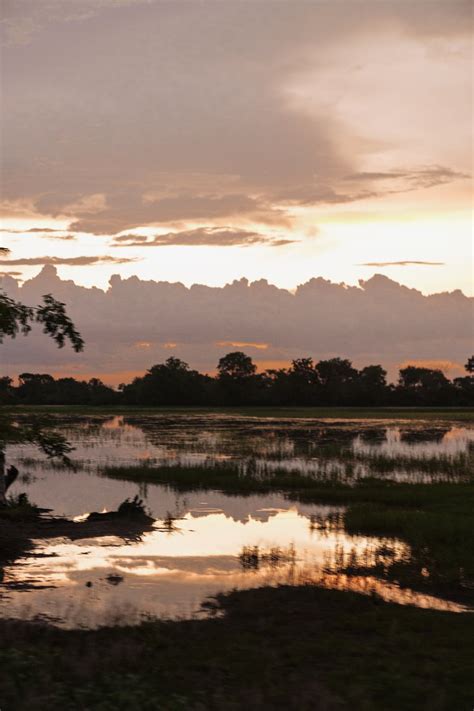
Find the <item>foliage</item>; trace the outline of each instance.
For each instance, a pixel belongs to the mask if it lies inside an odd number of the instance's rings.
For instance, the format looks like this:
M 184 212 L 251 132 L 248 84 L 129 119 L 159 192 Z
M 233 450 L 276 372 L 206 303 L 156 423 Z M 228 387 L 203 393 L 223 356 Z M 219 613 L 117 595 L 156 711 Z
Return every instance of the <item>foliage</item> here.
M 0 291 L 0 344 L 5 336 L 14 338 L 20 332 L 26 335 L 31 331 L 31 324 L 35 322 L 41 324 L 45 333 L 53 339 L 61 349 L 68 339 L 77 353 L 83 349 L 84 343 L 82 338 L 67 314 L 63 303 L 56 300 L 52 295 L 48 294 L 43 297 L 43 304 L 36 307 L 31 307 L 15 301 Z M 25 442 L 34 443 L 49 457 L 59 457 L 66 463 L 72 448 L 61 434 L 50 430 L 42 418 L 36 418 L 27 423 L 15 423 L 6 415 L 0 418 L 0 502 L 5 503 L 6 484 L 4 475 L 5 463 L 5 448 L 8 443 L 20 443 Z M 1 378 L 0 387 L 0 394 L 8 403 L 12 396 L 13 390 L 11 378 Z M 43 376 L 47 380 L 52 376 Z
M 3 451 L 7 444 L 15 444 L 28 443 L 37 445 L 49 458 L 60 458 L 65 464 L 69 463 L 69 455 L 74 449 L 61 434 L 54 430 L 55 422 L 47 416 L 35 416 L 19 423 L 4 415 L 0 415 L 0 451 Z
M 27 306 L 10 298 L 4 293 L 0 291 L 0 344 L 5 336 L 15 338 L 18 333 L 26 335 L 30 332 L 34 322 L 42 325 L 44 333 L 50 336 L 57 344 L 60 349 L 65 345 L 66 340 L 69 340 L 74 350 L 78 352 L 83 350 L 84 342 L 65 310 L 65 304 L 56 300 L 51 294 L 44 295 L 42 304 L 35 307 Z
M 335 358 L 314 362 L 311 357 L 295 359 L 289 368 L 271 369 L 258 373 L 252 359 L 241 352 L 233 352 L 220 359 L 215 377 L 199 373 L 179 358 L 170 357 L 163 363 L 154 365 L 141 377 L 136 377 L 130 384 L 121 384 L 117 392 L 95 377 L 87 382 L 68 378 L 55 379 L 50 374 L 34 373 L 22 373 L 16 389 L 9 378 L 0 378 L 0 404 L 178 406 L 304 406 L 309 407 L 332 406 L 393 407 L 474 406 L 474 374 L 449 380 L 440 370 L 413 366 L 402 368 L 397 385 L 387 384 L 387 373 L 380 365 L 372 364 L 357 370 L 348 359 Z M 465 364 L 468 371 L 473 357 Z
M 256 367 L 251 358 L 239 350 L 228 354 L 220 359 L 217 368 L 219 378 L 222 379 L 243 380 L 250 377 L 256 373 Z
M 120 516 L 127 518 L 141 518 L 148 515 L 143 501 L 137 494 L 133 499 L 128 498 L 123 501 L 119 506 L 117 511 Z

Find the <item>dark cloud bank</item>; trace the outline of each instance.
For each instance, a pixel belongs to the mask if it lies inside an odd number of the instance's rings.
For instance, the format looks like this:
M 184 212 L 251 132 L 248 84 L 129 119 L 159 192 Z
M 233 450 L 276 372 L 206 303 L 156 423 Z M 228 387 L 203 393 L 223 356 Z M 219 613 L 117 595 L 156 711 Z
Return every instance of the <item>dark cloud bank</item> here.
M 353 359 L 356 365 L 379 362 L 392 369 L 402 361 L 424 359 L 463 363 L 472 350 L 474 300 L 457 291 L 426 296 L 378 274 L 356 287 L 348 287 L 317 278 L 299 286 L 294 293 L 276 287 L 263 280 L 251 283 L 244 279 L 220 288 L 198 285 L 188 288 L 179 283 L 158 282 L 112 276 L 107 292 L 94 288 L 85 288 L 59 278 L 54 267 L 48 264 L 38 275 L 21 286 L 11 277 L 0 278 L 0 284 L 11 296 L 32 304 L 38 302 L 42 294 L 51 292 L 64 302 L 86 341 L 85 353 L 77 356 L 67 349 L 59 351 L 39 331 L 25 340 L 21 337 L 2 345 L 2 366 L 12 374 L 24 371 L 55 371 L 106 374 L 140 371 L 174 353 L 201 370 L 212 371 L 219 356 L 245 342 L 244 350 L 265 365 L 306 355 L 321 358 L 339 355 Z

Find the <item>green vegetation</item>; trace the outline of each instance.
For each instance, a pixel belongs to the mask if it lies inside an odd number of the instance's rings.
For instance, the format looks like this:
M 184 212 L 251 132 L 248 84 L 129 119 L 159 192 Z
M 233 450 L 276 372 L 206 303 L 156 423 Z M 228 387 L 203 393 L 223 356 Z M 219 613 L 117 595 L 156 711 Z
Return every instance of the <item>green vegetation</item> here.
M 474 508 L 474 485 L 454 485 L 409 486 L 395 486 L 395 497 L 391 491 L 384 492 L 382 488 L 367 492 L 366 499 L 348 506 L 344 518 L 344 527 L 348 533 L 401 538 L 410 545 L 411 553 L 405 561 L 393 563 L 384 569 L 370 570 L 370 574 L 374 574 L 413 588 L 474 604 L 474 530 L 472 523 Z
M 139 708 L 145 711 L 219 711 L 229 709 L 277 709 L 337 711 L 350 708 L 356 711 L 442 711 L 471 709 L 474 696 L 474 616 L 423 610 L 382 603 L 376 598 L 309 587 L 291 588 L 249 590 L 220 597 L 216 609 L 227 613 L 214 619 L 175 622 L 148 622 L 136 627 L 103 629 L 95 631 L 67 631 L 13 622 L 1 622 L 0 676 L 0 697 L 5 708 L 60 711 L 119 711 Z
M 474 483 L 399 484 L 387 479 L 366 478 L 349 485 L 335 481 L 321 481 L 314 477 L 280 472 L 259 476 L 250 472 L 242 474 L 236 466 L 221 465 L 194 467 L 120 467 L 104 468 L 103 473 L 108 476 L 125 480 L 166 484 L 177 491 L 218 489 L 230 494 L 245 494 L 281 491 L 290 499 L 313 503 L 339 504 L 347 507 L 341 522 L 347 533 L 403 539 L 410 546 L 411 554 L 408 560 L 394 563 L 379 570 L 370 569 L 370 575 L 375 573 L 392 581 L 428 592 L 473 603 L 474 571 L 474 529 L 471 522 L 474 509 Z

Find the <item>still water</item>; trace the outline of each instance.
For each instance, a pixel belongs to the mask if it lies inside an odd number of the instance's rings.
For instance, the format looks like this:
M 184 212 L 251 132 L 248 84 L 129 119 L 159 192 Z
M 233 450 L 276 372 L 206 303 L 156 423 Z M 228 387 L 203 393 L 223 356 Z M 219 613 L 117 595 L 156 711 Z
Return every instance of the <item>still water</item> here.
M 266 585 L 312 583 L 327 587 L 374 593 L 387 600 L 455 611 L 465 609 L 456 603 L 401 588 L 371 575 L 347 575 L 347 567 L 369 568 L 410 558 L 410 548 L 399 539 L 348 535 L 341 524 L 342 507 L 295 503 L 280 493 L 231 497 L 217 491 L 177 493 L 167 486 L 107 479 L 101 470 L 108 466 L 150 465 L 213 466 L 228 462 L 264 475 L 275 470 L 321 477 L 335 476 L 345 481 L 366 476 L 382 476 L 401 481 L 426 482 L 462 477 L 466 461 L 474 450 L 474 427 L 444 423 L 316 420 L 284 420 L 208 415 L 157 416 L 61 417 L 56 425 L 74 446 L 74 469 L 67 469 L 47 460 L 30 446 L 9 446 L 7 460 L 22 472 L 11 493 L 26 492 L 33 503 L 53 510 L 53 514 L 79 520 L 90 511 L 114 510 L 125 499 L 139 493 L 156 522 L 152 530 L 137 536 L 106 536 L 73 540 L 62 538 L 38 541 L 33 553 L 5 569 L 0 591 L 0 612 L 2 616 L 46 619 L 65 627 L 84 627 L 136 621 L 146 615 L 180 618 L 202 614 L 202 603 L 218 592 Z

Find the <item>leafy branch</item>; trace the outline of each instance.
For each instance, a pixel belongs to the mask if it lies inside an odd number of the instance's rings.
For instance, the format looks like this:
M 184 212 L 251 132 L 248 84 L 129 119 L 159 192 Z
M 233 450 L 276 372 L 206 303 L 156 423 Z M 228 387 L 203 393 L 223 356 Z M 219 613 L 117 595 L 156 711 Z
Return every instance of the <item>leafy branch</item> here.
M 55 299 L 50 293 L 43 296 L 43 304 L 33 307 L 27 306 L 10 298 L 6 293 L 0 291 L 0 344 L 5 336 L 15 338 L 18 333 L 26 335 L 31 331 L 32 324 L 36 322 L 43 326 L 43 332 L 54 339 L 60 349 L 64 346 L 67 339 L 76 352 L 83 351 L 84 341 L 66 312 L 65 304 Z

